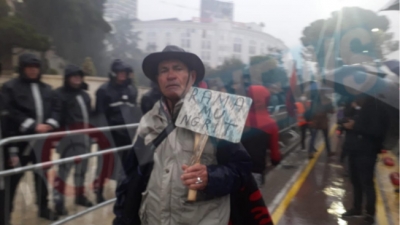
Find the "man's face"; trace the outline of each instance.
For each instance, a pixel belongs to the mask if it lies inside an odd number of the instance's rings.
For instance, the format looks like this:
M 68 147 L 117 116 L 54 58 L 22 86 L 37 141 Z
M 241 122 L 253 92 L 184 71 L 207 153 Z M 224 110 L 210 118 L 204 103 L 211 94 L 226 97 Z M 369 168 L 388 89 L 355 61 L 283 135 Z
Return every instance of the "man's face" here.
M 28 66 L 24 68 L 24 72 L 25 76 L 29 79 L 32 79 L 33 80 L 38 78 L 39 77 L 40 69 L 36 66 Z
M 83 81 L 83 79 L 80 75 L 76 74 L 77 75 L 73 75 L 69 77 L 68 81 L 70 86 L 74 88 L 79 88 L 81 85 Z
M 161 91 L 163 95 L 169 99 L 178 100 L 187 93 L 187 92 L 190 89 L 185 87 L 191 87 L 194 83 L 196 79 L 196 75 L 195 71 L 189 71 L 186 65 L 182 62 L 178 60 L 165 60 L 160 63 L 158 67 L 158 75 L 157 80 Z M 188 82 L 189 77 L 190 77 L 190 81 Z
M 116 79 L 117 83 L 122 83 L 127 80 L 127 76 L 128 76 L 126 72 L 122 71 L 121 72 L 117 72 L 116 75 Z

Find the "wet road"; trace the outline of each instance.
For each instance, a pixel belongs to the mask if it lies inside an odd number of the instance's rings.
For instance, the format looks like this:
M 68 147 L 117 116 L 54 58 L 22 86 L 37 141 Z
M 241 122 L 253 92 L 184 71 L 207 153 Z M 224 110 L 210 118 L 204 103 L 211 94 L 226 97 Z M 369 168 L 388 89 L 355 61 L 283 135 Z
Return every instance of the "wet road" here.
M 300 225 L 302 224 L 307 225 L 337 225 L 335 224 L 344 225 L 356 225 L 360 222 L 351 220 L 346 221 L 341 218 L 341 214 L 345 212 L 346 206 L 351 206 L 352 190 L 349 179 L 344 176 L 344 170 L 338 162 L 338 157 L 334 157 L 328 158 L 325 149 L 319 157 L 299 190 L 284 213 L 278 224 L 281 225 L 295 224 Z
M 300 150 L 297 143 L 286 142 L 295 146 L 294 150 L 290 152 L 280 165 L 269 171 L 266 177 L 265 185 L 261 190 L 264 198 L 271 212 L 276 225 L 358 225 L 362 222 L 361 218 L 357 219 L 343 220 L 340 216 L 345 210 L 345 208 L 351 206 L 352 190 L 349 179 L 344 176 L 344 170 L 338 161 L 339 151 L 335 157 L 328 158 L 321 139 L 317 138 L 316 146 L 319 151 L 314 159 L 309 161 L 307 151 Z M 27 173 L 19 187 L 16 203 L 16 209 L 13 215 L 13 225 L 32 224 L 51 224 L 51 222 L 38 218 L 36 214 L 35 195 L 31 189 L 32 179 L 32 173 Z M 112 210 L 112 204 L 110 204 L 65 224 L 83 224 L 88 225 L 111 224 L 114 217 Z M 392 223 L 384 222 L 385 206 L 378 199 L 377 220 L 379 225 L 393 225 L 398 224 L 398 214 L 394 214 L 391 219 Z M 385 192 L 382 199 L 388 200 L 392 206 L 397 206 L 398 213 L 398 198 L 393 198 L 393 191 L 391 185 L 381 189 Z M 73 192 L 67 199 L 67 207 L 71 215 L 86 209 L 73 204 Z M 111 181 L 106 184 L 105 195 L 107 199 L 114 198 L 115 182 Z M 87 179 L 92 180 L 97 163 L 96 159 L 90 159 L 88 168 Z M 388 182 L 388 174 L 382 174 L 378 180 L 380 185 Z M 92 191 L 89 187 L 86 193 L 91 201 L 95 199 Z M 336 136 L 331 136 L 332 149 L 336 149 Z M 376 167 L 382 170 L 382 162 Z M 71 176 L 68 182 L 73 183 Z M 49 205 L 53 207 L 52 200 Z M 393 212 L 397 209 L 393 207 Z

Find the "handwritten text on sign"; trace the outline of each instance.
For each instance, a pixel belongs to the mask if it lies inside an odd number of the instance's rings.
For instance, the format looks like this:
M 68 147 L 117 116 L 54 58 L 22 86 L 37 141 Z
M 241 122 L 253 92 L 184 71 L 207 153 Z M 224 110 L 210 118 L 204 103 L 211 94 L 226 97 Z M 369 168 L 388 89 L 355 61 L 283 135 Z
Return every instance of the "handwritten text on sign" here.
M 185 97 L 184 103 L 176 121 L 176 126 L 188 129 L 198 133 L 204 134 L 236 143 L 240 142 L 241 137 L 248 113 L 252 100 L 246 97 L 234 95 L 193 87 Z

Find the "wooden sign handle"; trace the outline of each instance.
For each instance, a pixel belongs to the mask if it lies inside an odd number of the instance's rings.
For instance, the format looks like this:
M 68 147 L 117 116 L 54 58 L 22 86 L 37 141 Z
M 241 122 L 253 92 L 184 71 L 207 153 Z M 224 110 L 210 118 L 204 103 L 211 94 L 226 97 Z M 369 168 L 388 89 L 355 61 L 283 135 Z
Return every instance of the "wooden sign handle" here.
M 201 134 L 197 133 L 195 133 L 194 142 L 194 153 L 192 161 L 193 162 L 192 165 L 200 164 L 200 159 L 206 143 L 208 138 L 208 135 Z M 189 189 L 188 196 L 188 201 L 196 201 L 197 193 L 197 192 L 198 191 Z

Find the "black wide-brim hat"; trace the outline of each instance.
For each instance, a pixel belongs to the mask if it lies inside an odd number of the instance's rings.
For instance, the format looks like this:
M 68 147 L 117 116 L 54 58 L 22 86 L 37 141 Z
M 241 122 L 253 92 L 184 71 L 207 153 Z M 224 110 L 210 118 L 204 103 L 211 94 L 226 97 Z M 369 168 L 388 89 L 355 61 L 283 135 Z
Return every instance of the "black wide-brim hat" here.
M 153 53 L 147 56 L 144 60 L 142 66 L 143 71 L 146 76 L 151 80 L 157 84 L 158 67 L 159 63 L 165 60 L 175 59 L 183 62 L 190 70 L 194 70 L 197 74 L 195 84 L 203 80 L 205 73 L 205 68 L 203 63 L 201 59 L 196 55 L 192 53 L 186 51 L 181 48 L 173 45 L 169 45 L 164 48 L 162 52 Z

